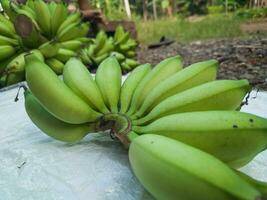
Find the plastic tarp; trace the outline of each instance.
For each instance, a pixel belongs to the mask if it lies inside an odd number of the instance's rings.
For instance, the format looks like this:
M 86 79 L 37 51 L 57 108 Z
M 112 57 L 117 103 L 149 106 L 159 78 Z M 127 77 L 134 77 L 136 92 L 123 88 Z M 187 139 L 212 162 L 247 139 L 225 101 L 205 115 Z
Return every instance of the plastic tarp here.
M 15 103 L 14 101 L 18 88 L 14 88 L 0 93 L 0 199 L 7 200 L 112 200 L 134 200 L 153 199 L 145 191 L 131 171 L 128 159 L 127 150 L 124 149 L 120 143 L 112 140 L 107 133 L 103 133 L 99 134 L 95 133 L 87 136 L 80 142 L 73 144 L 68 144 L 60 142 L 50 138 L 40 131 L 29 119 L 24 109 L 23 91 L 19 96 L 20 100 Z M 240 169 L 258 179 L 267 181 L 267 151 L 260 153 L 250 164 Z M 253 91 L 249 100 L 249 105 L 243 107 L 242 111 L 253 113 L 267 118 L 267 92 L 261 92 L 257 93 Z

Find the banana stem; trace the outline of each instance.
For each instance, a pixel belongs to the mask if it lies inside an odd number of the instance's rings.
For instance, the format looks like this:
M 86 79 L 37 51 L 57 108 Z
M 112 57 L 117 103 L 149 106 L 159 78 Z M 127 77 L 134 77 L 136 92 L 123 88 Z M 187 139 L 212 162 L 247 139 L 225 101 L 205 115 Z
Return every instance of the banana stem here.
M 96 130 L 101 131 L 111 130 L 115 135 L 125 146 L 129 146 L 130 142 L 134 139 L 134 136 L 132 132 L 131 134 L 132 125 L 131 121 L 127 116 L 120 113 L 110 113 L 102 116 L 96 126 Z

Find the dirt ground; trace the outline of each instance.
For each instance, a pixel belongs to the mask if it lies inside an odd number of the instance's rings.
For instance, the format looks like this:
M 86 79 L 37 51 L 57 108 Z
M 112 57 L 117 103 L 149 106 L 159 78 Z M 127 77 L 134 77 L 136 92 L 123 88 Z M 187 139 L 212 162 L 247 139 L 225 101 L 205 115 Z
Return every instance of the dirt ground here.
M 220 66 L 218 74 L 218 79 L 248 79 L 253 86 L 258 89 L 267 90 L 267 37 L 252 37 L 254 38 L 240 39 L 224 39 L 216 40 L 198 41 L 187 44 L 175 43 L 168 46 L 164 46 L 154 49 L 149 49 L 144 46 L 139 47 L 138 60 L 142 63 L 151 63 L 156 64 L 165 58 L 179 54 L 184 58 L 184 66 L 187 66 L 193 63 L 209 59 L 216 59 L 220 62 Z

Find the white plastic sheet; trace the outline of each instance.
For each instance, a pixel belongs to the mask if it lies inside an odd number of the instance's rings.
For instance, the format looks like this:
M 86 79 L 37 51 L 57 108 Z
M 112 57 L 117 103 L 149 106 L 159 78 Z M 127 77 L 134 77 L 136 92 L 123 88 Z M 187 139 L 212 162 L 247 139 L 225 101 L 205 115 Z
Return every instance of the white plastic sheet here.
M 0 199 L 7 200 L 111 200 L 134 200 L 153 199 L 144 190 L 132 173 L 130 167 L 128 160 L 127 152 L 119 142 L 115 142 L 106 134 L 92 134 L 88 136 L 80 142 L 73 144 L 66 144 L 50 138 L 40 131 L 29 119 L 24 109 L 23 91 L 20 95 L 20 101 L 15 104 L 14 99 L 17 91 L 17 87 L 8 91 L 0 92 Z M 267 181 L 267 150 L 259 155 L 248 165 L 242 168 L 242 170 L 258 179 Z M 253 113 L 267 118 L 267 92 L 259 92 L 256 99 L 251 98 L 248 106 L 243 107 L 243 111 Z M 251 96 L 256 96 L 255 91 Z

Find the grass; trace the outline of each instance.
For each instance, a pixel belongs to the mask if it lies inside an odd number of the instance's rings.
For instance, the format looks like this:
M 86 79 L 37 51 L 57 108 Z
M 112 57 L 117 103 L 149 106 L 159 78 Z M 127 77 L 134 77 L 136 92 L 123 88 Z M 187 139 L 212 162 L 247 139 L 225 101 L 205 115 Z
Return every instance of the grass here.
M 217 15 L 212 15 L 204 18 L 199 21 L 195 21 L 176 19 L 163 19 L 155 21 L 136 21 L 137 28 L 138 32 L 138 38 L 140 42 L 144 44 L 148 44 L 159 41 L 160 37 L 164 35 L 164 36 L 176 39 L 179 42 L 188 42 L 196 40 L 210 39 L 217 38 L 227 38 L 244 36 L 246 35 L 240 31 L 240 24 L 245 21 L 238 19 L 231 16 Z

